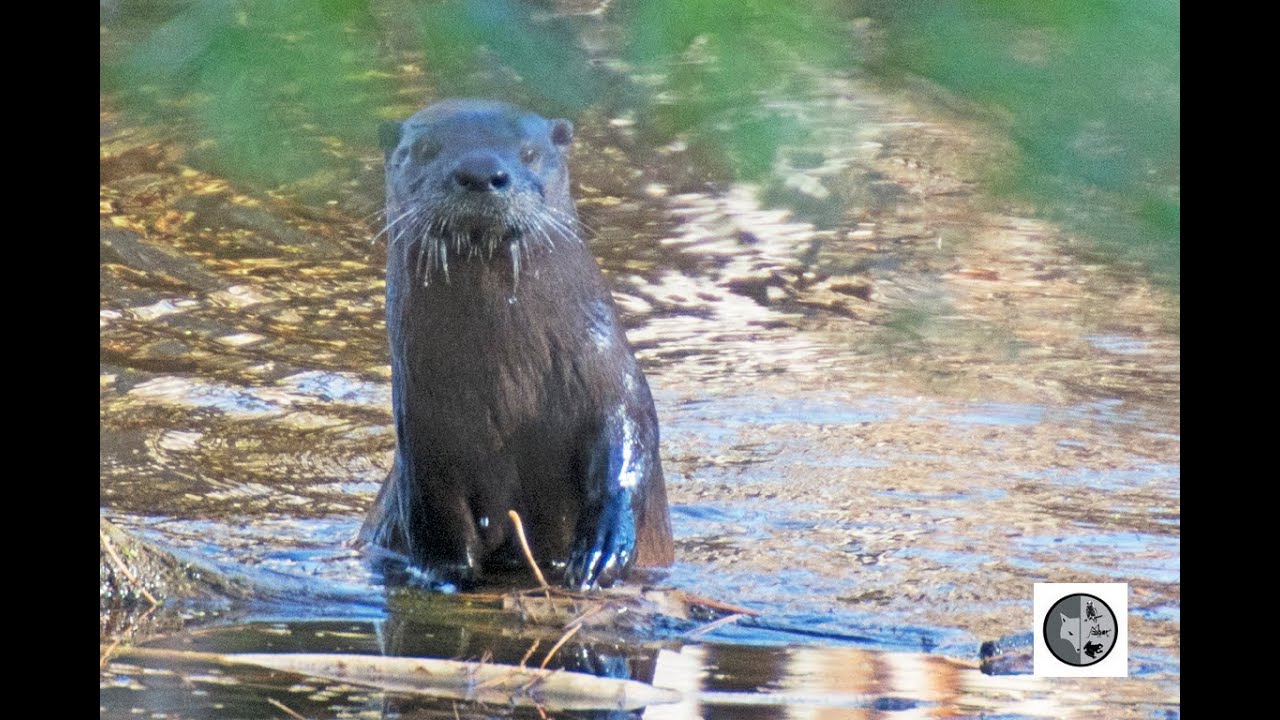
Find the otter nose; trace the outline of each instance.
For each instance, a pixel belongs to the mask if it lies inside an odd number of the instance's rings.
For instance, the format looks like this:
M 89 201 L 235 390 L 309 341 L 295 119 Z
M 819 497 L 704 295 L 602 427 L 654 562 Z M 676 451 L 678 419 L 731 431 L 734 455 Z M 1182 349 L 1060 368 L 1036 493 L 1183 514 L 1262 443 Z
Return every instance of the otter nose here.
M 469 155 L 459 161 L 452 173 L 453 181 L 462 189 L 475 192 L 502 192 L 512 183 L 510 177 L 496 157 L 486 154 Z

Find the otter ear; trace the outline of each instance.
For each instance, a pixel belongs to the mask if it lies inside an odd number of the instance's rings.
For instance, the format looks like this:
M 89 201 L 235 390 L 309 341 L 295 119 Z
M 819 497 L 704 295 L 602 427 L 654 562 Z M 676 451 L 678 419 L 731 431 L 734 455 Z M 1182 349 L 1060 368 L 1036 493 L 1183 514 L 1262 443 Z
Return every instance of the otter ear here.
M 379 142 L 381 147 L 384 151 L 384 157 L 389 158 L 391 153 L 399 144 L 402 132 L 402 123 L 394 121 L 385 121 L 379 125 L 378 132 Z
M 573 126 L 571 122 L 565 119 L 556 119 L 551 122 L 551 132 L 550 136 L 553 143 L 558 146 L 566 146 L 571 143 L 573 136 Z

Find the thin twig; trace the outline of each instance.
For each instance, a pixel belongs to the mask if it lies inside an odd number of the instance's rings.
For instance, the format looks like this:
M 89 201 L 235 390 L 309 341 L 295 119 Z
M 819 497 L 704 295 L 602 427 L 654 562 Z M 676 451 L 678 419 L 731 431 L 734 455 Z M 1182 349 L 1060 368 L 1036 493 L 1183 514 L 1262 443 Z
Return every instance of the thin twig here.
M 297 720 L 307 720 L 304 716 L 287 707 L 282 703 L 272 698 L 267 698 L 267 702 L 281 710 Z
M 130 570 L 126 566 L 121 558 L 116 553 L 106 533 L 100 530 L 100 535 L 101 541 L 108 554 L 109 558 L 113 564 L 138 590 L 151 604 L 153 608 L 161 603 L 153 596 Z
M 745 617 L 745 614 L 731 614 L 716 620 L 693 630 L 685 634 L 685 639 L 694 639 L 725 625 L 735 622 L 740 618 Z
M 565 633 L 562 636 L 546 655 L 539 668 L 545 670 L 547 665 L 556 652 L 573 636 L 584 626 L 580 623 L 574 625 Z
M 153 605 L 145 610 L 130 621 L 127 629 L 122 629 L 116 633 L 117 637 L 112 643 L 102 654 L 100 658 L 100 670 L 104 669 L 106 665 L 111 659 L 112 655 L 121 642 L 128 635 L 136 635 L 136 632 L 151 614 L 157 610 L 158 605 Z
M 704 606 L 713 609 L 720 610 L 736 614 L 757 616 L 761 613 L 752 609 L 721 602 L 713 599 L 687 592 L 683 592 L 684 599 L 688 604 Z
M 113 653 L 120 643 L 120 639 L 118 638 L 100 655 L 100 671 L 104 669 L 110 660 Z
M 584 624 L 586 619 L 591 618 L 607 609 L 611 610 L 615 607 L 611 604 L 606 602 L 602 602 L 589 607 L 566 623 L 566 627 L 578 624 Z
M 541 625 L 543 624 L 538 615 L 531 606 L 527 606 L 522 600 L 521 607 L 524 612 L 532 622 L 535 625 Z M 548 591 L 547 599 L 550 600 L 550 595 Z
M 522 670 L 526 668 L 526 664 L 528 660 L 540 645 L 542 639 L 535 639 L 534 643 L 530 647 L 521 659 L 519 663 L 519 666 Z
M 532 570 L 542 589 L 549 591 L 550 588 L 534 558 L 528 544 L 520 516 L 515 510 L 509 510 L 508 513 L 514 524 L 518 539 L 526 559 Z

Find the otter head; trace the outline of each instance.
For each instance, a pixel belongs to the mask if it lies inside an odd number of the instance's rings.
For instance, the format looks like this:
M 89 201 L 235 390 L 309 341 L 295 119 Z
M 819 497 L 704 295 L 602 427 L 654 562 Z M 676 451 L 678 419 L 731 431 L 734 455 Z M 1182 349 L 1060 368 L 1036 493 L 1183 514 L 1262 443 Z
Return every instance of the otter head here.
M 430 106 L 401 123 L 385 123 L 379 134 L 386 159 L 387 225 L 391 243 L 415 243 L 422 282 L 430 282 L 433 270 L 440 269 L 447 280 L 450 259 L 490 259 L 499 251 L 510 254 L 514 273 L 518 273 L 520 253 L 538 242 L 551 247 L 558 238 L 577 239 L 577 221 L 570 193 L 565 150 L 572 140 L 573 126 L 567 119 L 548 120 L 503 102 L 480 100 L 449 100 Z

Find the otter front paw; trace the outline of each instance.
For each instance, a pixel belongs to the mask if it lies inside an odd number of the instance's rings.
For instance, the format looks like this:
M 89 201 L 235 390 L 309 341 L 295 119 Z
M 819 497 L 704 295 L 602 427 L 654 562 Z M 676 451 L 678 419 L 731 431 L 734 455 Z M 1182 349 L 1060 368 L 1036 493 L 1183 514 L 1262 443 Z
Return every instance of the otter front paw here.
M 596 515 L 594 523 L 581 523 L 566 565 L 564 584 L 568 587 L 583 591 L 598 587 L 608 587 L 623 576 L 633 560 L 636 541 L 636 531 L 630 492 L 616 492 L 606 503 L 601 512 Z

